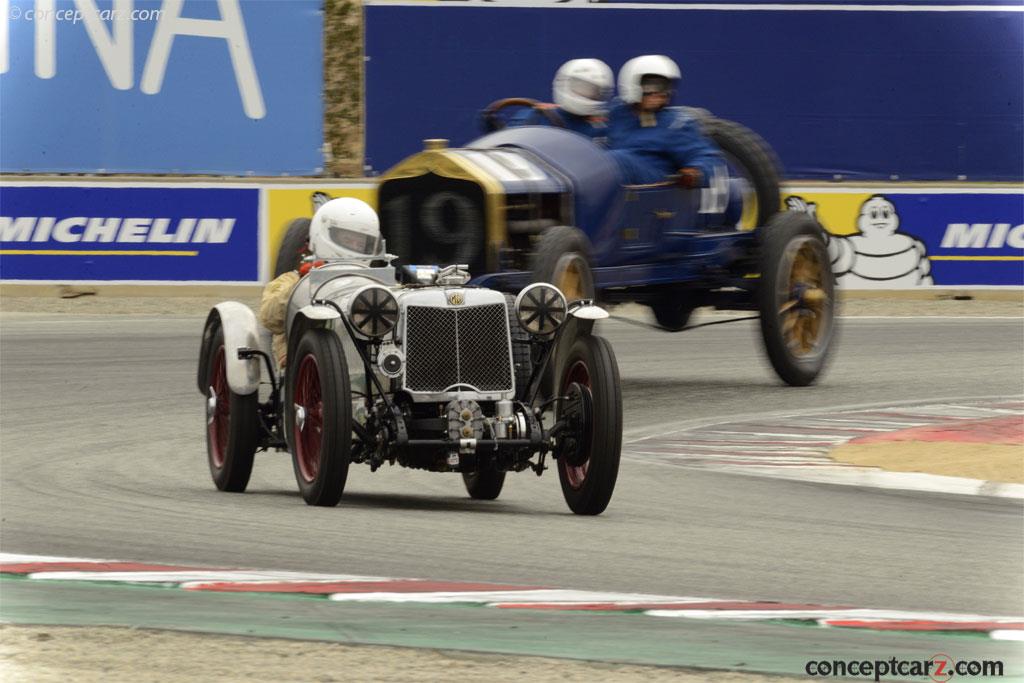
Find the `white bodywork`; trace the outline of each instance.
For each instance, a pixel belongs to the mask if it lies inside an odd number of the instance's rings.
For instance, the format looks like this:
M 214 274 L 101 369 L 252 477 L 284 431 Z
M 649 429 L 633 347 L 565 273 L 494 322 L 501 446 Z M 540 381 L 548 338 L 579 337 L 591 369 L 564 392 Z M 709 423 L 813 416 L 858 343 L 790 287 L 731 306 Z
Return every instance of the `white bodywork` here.
M 238 359 L 237 348 L 245 347 L 262 350 L 270 354 L 270 334 L 259 324 L 253 311 L 247 305 L 230 301 L 218 304 L 214 307 L 220 318 L 224 336 L 227 381 L 232 392 L 239 395 L 247 395 L 257 391 L 261 377 L 261 359 L 257 357 L 246 359 Z

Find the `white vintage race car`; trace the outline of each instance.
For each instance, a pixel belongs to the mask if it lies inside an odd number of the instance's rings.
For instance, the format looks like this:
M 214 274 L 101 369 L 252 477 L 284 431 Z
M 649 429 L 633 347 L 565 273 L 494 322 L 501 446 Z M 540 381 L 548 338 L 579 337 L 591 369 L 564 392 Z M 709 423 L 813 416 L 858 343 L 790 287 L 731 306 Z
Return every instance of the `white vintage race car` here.
M 564 498 L 573 513 L 601 514 L 612 496 L 619 466 L 622 432 L 622 402 L 617 364 L 610 343 L 592 333 L 594 320 L 608 315 L 589 301 L 570 304 L 555 286 L 538 283 L 526 288 L 515 298 L 497 291 L 465 285 L 470 278 L 464 267 L 370 267 L 330 261 L 306 275 L 293 290 L 287 310 L 287 364 L 279 371 L 271 355 L 271 336 L 248 307 L 238 302 L 221 302 L 210 311 L 203 334 L 198 367 L 198 387 L 206 401 L 208 466 L 218 490 L 240 492 L 246 490 L 256 450 L 290 450 L 299 491 L 309 505 L 334 506 L 342 496 L 350 463 L 366 463 L 374 470 L 387 463 L 437 472 L 460 472 L 471 498 L 494 499 L 499 495 L 507 472 L 531 469 L 540 476 L 548 453 L 556 460 Z

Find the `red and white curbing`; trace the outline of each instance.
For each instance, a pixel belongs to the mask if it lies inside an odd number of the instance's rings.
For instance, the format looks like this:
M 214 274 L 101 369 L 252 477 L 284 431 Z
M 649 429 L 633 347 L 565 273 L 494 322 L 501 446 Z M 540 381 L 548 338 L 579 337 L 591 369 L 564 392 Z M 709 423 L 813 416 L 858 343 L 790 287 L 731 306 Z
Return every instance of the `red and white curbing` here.
M 997 397 L 986 399 L 953 400 L 941 403 L 914 403 L 853 408 L 796 414 L 776 414 L 723 423 L 706 423 L 684 429 L 635 439 L 624 444 L 624 455 L 646 462 L 767 477 L 876 488 L 1024 499 L 1024 485 L 921 473 L 888 471 L 833 461 L 829 454 L 834 448 L 853 441 L 892 440 L 899 434 L 915 435 L 917 430 L 942 430 L 949 433 L 951 441 L 964 440 L 955 436 L 958 424 L 1004 421 L 1008 425 L 1019 425 L 1024 418 L 1024 401 L 1014 397 Z
M 358 575 L 233 569 L 213 569 L 156 564 L 0 553 L 0 574 L 24 575 L 33 580 L 84 581 L 172 585 L 190 591 L 267 593 L 293 593 L 320 595 L 337 602 L 376 602 L 434 604 L 475 604 L 492 608 L 532 610 L 626 612 L 658 617 L 747 621 L 762 620 L 811 622 L 821 626 L 881 630 L 985 633 L 992 639 L 1024 641 L 1024 617 L 998 617 L 978 615 L 863 609 L 851 607 L 608 592 L 568 590 L 526 586 L 390 578 Z

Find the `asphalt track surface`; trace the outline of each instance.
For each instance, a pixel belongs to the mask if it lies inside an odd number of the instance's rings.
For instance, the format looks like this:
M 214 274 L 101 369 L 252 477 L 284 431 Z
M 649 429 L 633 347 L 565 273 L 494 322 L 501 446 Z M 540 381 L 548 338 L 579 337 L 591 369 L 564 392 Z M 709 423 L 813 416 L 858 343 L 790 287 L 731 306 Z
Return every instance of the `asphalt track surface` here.
M 569 588 L 1015 616 L 1024 613 L 1024 517 L 1019 501 L 880 491 L 681 469 L 625 458 L 610 508 L 600 518 L 576 518 L 563 504 L 556 473 L 511 475 L 498 502 L 468 500 L 459 477 L 386 467 L 376 473 L 355 465 L 339 508 L 311 509 L 298 497 L 289 460 L 284 454 L 260 454 L 246 495 L 219 494 L 209 479 L 205 456 L 203 402 L 195 384 L 195 362 L 203 317 L 39 316 L 6 315 L 0 321 L 0 537 L 5 552 L 174 563 L 527 584 Z M 627 440 L 713 419 L 848 406 L 988 396 L 1018 396 L 1024 391 L 1024 327 L 1020 319 L 847 318 L 834 363 L 819 386 L 798 389 L 781 386 L 760 356 L 756 327 L 750 321 L 671 334 L 609 321 L 601 325 L 617 351 L 623 382 Z

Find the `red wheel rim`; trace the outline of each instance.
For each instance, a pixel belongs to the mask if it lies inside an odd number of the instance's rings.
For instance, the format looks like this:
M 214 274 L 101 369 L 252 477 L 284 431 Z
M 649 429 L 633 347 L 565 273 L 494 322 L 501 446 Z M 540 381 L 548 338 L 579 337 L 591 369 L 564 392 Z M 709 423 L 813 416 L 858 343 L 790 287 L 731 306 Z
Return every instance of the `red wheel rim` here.
M 208 415 L 208 439 L 210 446 L 210 451 L 214 466 L 219 469 L 225 465 L 228 440 L 230 417 L 230 400 L 229 387 L 226 376 L 225 350 L 223 344 L 217 350 L 213 358 L 213 365 L 210 377 L 212 393 L 215 398 L 215 407 L 212 415 Z
M 590 373 L 584 361 L 578 360 L 568 370 L 563 381 L 561 394 L 564 395 L 573 382 L 592 389 Z M 589 458 L 579 466 L 568 465 L 564 460 L 559 460 L 559 465 L 572 489 L 577 490 L 581 488 L 585 482 L 589 468 Z
M 296 458 L 300 473 L 304 480 L 311 483 L 316 479 L 320 467 L 323 433 L 323 404 L 318 365 L 315 356 L 310 353 L 303 357 L 299 365 L 293 400 L 294 404 L 293 430 Z M 304 414 L 304 420 L 299 420 L 300 408 Z

